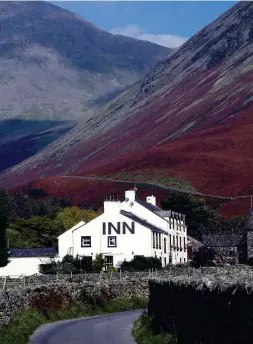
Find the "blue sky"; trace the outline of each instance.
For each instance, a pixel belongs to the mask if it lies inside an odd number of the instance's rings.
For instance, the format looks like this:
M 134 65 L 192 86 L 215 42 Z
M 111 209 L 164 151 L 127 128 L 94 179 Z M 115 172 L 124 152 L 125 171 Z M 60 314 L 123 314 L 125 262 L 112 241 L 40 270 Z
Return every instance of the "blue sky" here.
M 159 44 L 171 47 L 176 47 L 181 45 L 185 40 L 193 35 L 214 20 L 221 14 L 231 8 L 237 1 L 173 1 L 169 2 L 161 1 L 123 1 L 102 2 L 96 1 L 65 1 L 67 2 L 57 1 L 52 3 L 79 14 L 84 18 L 92 22 L 99 27 L 107 31 L 114 33 L 118 33 L 137 38 L 149 40 Z

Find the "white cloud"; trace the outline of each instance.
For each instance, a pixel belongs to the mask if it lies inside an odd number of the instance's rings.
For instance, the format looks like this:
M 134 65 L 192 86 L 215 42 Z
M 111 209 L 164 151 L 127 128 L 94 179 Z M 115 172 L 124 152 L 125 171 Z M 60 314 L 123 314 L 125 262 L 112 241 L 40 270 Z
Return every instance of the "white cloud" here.
M 148 32 L 137 25 L 127 25 L 126 27 L 122 28 L 114 28 L 108 31 L 114 34 L 119 34 L 135 38 L 137 39 L 149 41 L 166 47 L 172 48 L 176 48 L 183 44 L 188 38 L 174 35 L 166 34 L 156 34 L 148 33 Z

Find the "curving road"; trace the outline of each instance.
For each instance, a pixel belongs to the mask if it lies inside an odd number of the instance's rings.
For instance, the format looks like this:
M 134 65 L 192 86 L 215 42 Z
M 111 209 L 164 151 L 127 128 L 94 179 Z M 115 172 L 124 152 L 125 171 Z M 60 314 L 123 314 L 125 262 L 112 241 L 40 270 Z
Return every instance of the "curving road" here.
M 131 335 L 131 331 L 134 321 L 141 315 L 143 311 L 131 311 L 129 312 L 125 312 L 107 315 L 98 316 L 83 318 L 75 320 L 58 321 L 58 322 L 47 324 L 40 327 L 32 336 L 28 344 L 132 344 L 136 343 Z

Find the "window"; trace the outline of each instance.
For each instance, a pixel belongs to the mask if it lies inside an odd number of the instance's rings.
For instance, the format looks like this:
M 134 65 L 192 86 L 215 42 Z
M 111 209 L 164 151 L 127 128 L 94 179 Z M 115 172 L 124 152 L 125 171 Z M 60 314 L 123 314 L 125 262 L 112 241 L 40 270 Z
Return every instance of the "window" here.
M 156 233 L 156 249 L 160 248 L 159 247 L 158 240 L 158 233 L 156 231 L 155 235 Z
M 164 266 L 166 266 L 166 258 L 164 258 Z
M 91 247 L 91 236 L 82 236 L 81 239 L 81 247 Z
M 166 238 L 164 238 L 164 253 L 166 253 L 166 248 L 167 242 Z
M 153 247 L 155 250 L 155 232 L 153 232 Z
M 158 233 L 159 239 L 159 249 L 161 249 L 161 233 Z
M 108 247 L 117 247 L 117 237 L 115 236 L 108 236 Z

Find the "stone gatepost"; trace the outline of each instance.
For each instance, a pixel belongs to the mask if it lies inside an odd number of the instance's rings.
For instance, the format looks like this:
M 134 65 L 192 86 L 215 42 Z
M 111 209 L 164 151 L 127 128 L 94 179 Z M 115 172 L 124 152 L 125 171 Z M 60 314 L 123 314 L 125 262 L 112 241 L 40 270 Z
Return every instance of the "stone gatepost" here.
M 12 320 L 12 316 L 11 309 L 8 296 L 5 292 L 1 291 L 0 292 L 0 328 L 4 326 L 9 326 Z

